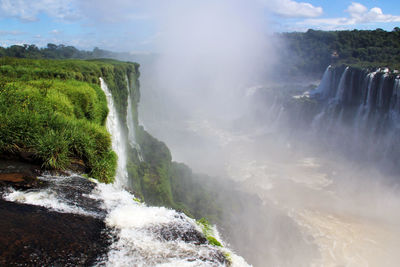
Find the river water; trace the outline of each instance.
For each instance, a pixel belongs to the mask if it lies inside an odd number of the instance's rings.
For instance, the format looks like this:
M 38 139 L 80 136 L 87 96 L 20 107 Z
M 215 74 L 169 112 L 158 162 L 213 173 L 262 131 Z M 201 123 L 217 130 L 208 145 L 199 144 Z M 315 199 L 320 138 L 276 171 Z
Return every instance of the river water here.
M 246 133 L 222 129 L 219 124 L 202 118 L 202 119 L 187 121 L 187 130 L 197 136 L 201 136 L 219 145 L 219 154 L 223 159 L 224 172 L 231 178 L 239 182 L 244 191 L 257 195 L 264 201 L 285 214 L 298 225 L 298 229 L 307 240 L 316 246 L 317 254 L 305 265 L 313 266 L 397 266 L 400 261 L 400 217 L 397 212 L 400 207 L 399 189 L 394 182 L 371 166 L 347 161 L 331 151 L 311 148 L 300 140 L 288 141 L 293 139 L 278 133 L 249 131 Z M 208 167 L 193 163 L 204 171 Z M 293 263 L 285 264 L 282 258 L 282 266 L 292 266 Z M 286 229 L 275 229 L 279 232 Z

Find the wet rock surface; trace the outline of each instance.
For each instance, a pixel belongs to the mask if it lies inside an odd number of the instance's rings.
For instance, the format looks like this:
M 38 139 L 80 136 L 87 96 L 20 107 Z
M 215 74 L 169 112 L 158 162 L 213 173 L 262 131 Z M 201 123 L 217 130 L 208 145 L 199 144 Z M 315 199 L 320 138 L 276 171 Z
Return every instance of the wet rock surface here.
M 75 175 L 54 178 L 54 177 L 50 175 L 46 175 L 39 178 L 39 180 L 46 184 L 46 188 L 57 194 L 57 198 L 61 199 L 63 203 L 68 204 L 72 206 L 76 206 L 95 217 L 103 219 L 106 215 L 106 211 L 102 207 L 102 203 L 100 200 L 94 199 L 89 196 L 94 188 L 96 187 L 96 184 L 88 179 Z
M 161 225 L 150 228 L 152 232 L 157 234 L 161 239 L 168 241 L 174 241 L 178 240 L 190 243 L 197 245 L 207 244 L 208 242 L 204 235 L 202 234 L 193 227 L 182 227 L 180 224 L 179 226 L 172 224 L 164 224 L 166 225 Z
M 146 229 L 154 235 L 158 236 L 160 240 L 165 241 L 182 241 L 186 243 L 190 243 L 196 245 L 196 246 L 209 245 L 209 243 L 203 234 L 197 230 L 194 226 L 188 223 L 187 225 L 178 225 L 171 223 L 167 224 L 163 224 L 151 227 L 152 228 Z M 211 266 L 221 266 L 225 264 L 230 264 L 224 254 L 216 248 L 215 249 L 211 249 L 207 255 L 203 257 L 201 256 L 197 258 L 187 259 L 188 262 L 198 260 L 198 259 L 205 262 Z
M 101 202 L 88 197 L 97 184 L 79 176 L 54 177 L 50 175 L 38 176 L 43 174 L 38 165 L 9 159 L 0 159 L 0 266 L 84 266 L 93 265 L 105 259 L 110 245 L 113 239 L 111 231 L 102 220 L 107 212 L 101 209 Z M 66 213 L 62 213 L 38 206 L 7 201 L 1 198 L 14 189 L 26 192 L 35 192 L 46 190 L 56 193 L 58 198 L 68 205 L 79 206 L 82 210 L 90 215 Z
M 30 163 L 26 163 L 14 160 L 0 159 L 0 187 L 9 186 L 19 189 L 27 189 L 32 188 L 39 187 L 40 183 L 38 182 L 37 177 L 41 173 L 40 166 Z
M 105 257 L 110 243 L 109 231 L 102 220 L 88 216 L 73 214 L 54 212 L 42 207 L 5 201 L 0 198 L 0 266 L 74 266 L 91 265 Z
M 150 224 L 141 229 L 126 227 L 110 227 L 106 225 L 109 215 L 113 212 L 98 193 L 99 188 L 97 184 L 89 179 L 73 173 L 67 173 L 63 175 L 47 172 L 38 172 L 31 163 L 24 163 L 1 160 L 0 165 L 0 266 L 88 266 L 110 264 L 126 262 L 148 265 L 160 264 L 172 261 L 183 262 L 199 261 L 208 266 L 220 266 L 229 263 L 223 252 L 216 247 L 211 246 L 202 233 L 198 231 L 195 225 L 182 214 L 176 212 L 175 219 L 170 223 Z M 157 240 L 154 244 L 160 251 L 147 250 L 147 244 L 142 248 L 140 242 L 155 242 L 151 240 Z M 125 238 L 122 233 L 127 231 L 133 233 L 132 240 L 118 243 Z M 114 254 L 124 250 L 128 255 L 122 254 L 116 258 Z M 125 194 L 114 189 L 109 194 Z M 144 239 L 135 243 L 138 237 Z M 119 203 L 111 203 L 118 208 Z M 120 200 L 124 203 L 125 199 L 121 196 Z M 133 200 L 131 205 L 137 205 Z M 146 211 L 140 216 L 146 216 Z M 146 236 L 142 236 L 143 231 Z

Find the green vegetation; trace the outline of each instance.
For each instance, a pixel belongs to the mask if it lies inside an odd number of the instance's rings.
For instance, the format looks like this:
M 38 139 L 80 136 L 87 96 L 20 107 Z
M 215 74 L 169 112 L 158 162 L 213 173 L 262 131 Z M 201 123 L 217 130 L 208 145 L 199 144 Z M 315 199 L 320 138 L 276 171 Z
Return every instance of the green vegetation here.
M 283 61 L 285 68 L 289 68 L 289 73 L 293 75 L 298 74 L 320 75 L 330 63 L 341 63 L 361 66 L 362 67 L 388 67 L 394 69 L 400 69 L 400 30 L 397 26 L 392 32 L 388 32 L 381 29 L 371 30 L 331 31 L 323 31 L 309 30 L 304 33 L 297 32 L 278 34 L 278 37 L 282 38 L 287 45 L 287 49 L 282 50 L 283 56 Z M 339 57 L 332 57 L 335 51 Z
M 221 222 L 224 210 L 222 210 L 222 199 L 227 191 L 232 190 L 231 185 L 223 183 L 221 179 L 214 178 L 204 175 L 192 173 L 191 169 L 184 164 L 173 162 L 171 168 L 171 180 L 172 192 L 174 197 L 174 201 L 182 207 L 185 207 L 184 211 L 189 215 L 197 219 L 205 217 L 214 223 Z M 235 201 L 231 203 L 234 205 Z
M 9 47 L 0 47 L 0 56 L 3 57 L 32 58 L 30 59 L 68 59 L 72 58 L 81 59 L 112 58 L 119 54 L 116 53 L 100 49 L 96 47 L 91 51 L 85 51 L 79 50 L 72 46 L 58 45 L 50 43 L 44 48 L 39 48 L 35 45 L 31 44 L 17 45 L 13 45 Z
M 125 77 L 138 77 L 138 65 L 133 63 L 124 63 L 110 60 L 94 61 L 68 60 L 40 60 L 9 58 L 0 58 L 0 111 L 2 115 L 0 119 L 0 153 L 14 155 L 29 154 L 31 158 L 41 164 L 43 168 L 48 169 L 63 170 L 68 168 L 73 160 L 79 160 L 83 162 L 90 176 L 104 182 L 112 182 L 115 174 L 116 164 L 116 155 L 111 149 L 111 139 L 105 127 L 105 122 L 108 112 L 107 104 L 105 96 L 99 85 L 99 77 L 103 77 L 113 92 L 119 91 L 123 84 L 119 80 L 125 81 Z M 118 105 L 120 113 L 126 112 L 126 105 L 121 104 L 127 96 L 126 83 L 123 92 L 116 93 L 114 97 Z
M 236 190 L 234 182 L 227 180 L 200 174 L 193 173 L 189 167 L 184 164 L 171 161 L 171 155 L 167 146 L 153 137 L 148 133 L 141 126 L 137 126 L 136 133 L 137 141 L 141 147 L 141 151 L 144 161 L 140 162 L 135 151 L 132 149 L 129 154 L 128 169 L 131 189 L 137 197 L 143 200 L 148 204 L 152 205 L 170 207 L 182 212 L 191 217 L 199 220 L 204 217 L 211 222 L 217 224 L 221 224 L 226 217 L 230 217 L 235 218 L 238 211 L 243 209 L 245 204 L 240 201 L 249 198 Z M 254 199 L 248 199 L 249 203 L 253 203 Z
M 225 233 L 254 230 L 254 225 L 245 219 L 254 215 L 237 215 L 249 211 L 248 207 L 260 209 L 262 204 L 257 197 L 253 197 L 235 189 L 236 184 L 231 181 L 194 173 L 184 164 L 172 162 L 170 152 L 166 145 L 153 137 L 138 125 L 138 104 L 140 97 L 138 64 L 120 62 L 112 60 L 67 60 L 19 59 L 6 57 L 0 59 L 0 113 L 0 155 L 5 154 L 19 155 L 29 154 L 47 169 L 68 169 L 71 162 L 79 161 L 83 163 L 89 176 L 93 177 L 103 182 L 112 182 L 115 173 L 116 155 L 111 151 L 110 138 L 104 125 L 108 110 L 104 93 L 99 86 L 99 77 L 103 77 L 113 95 L 118 113 L 123 126 L 124 136 L 127 136 L 126 117 L 127 113 L 127 97 L 131 97 L 133 118 L 137 141 L 141 149 L 142 162 L 136 147 L 128 147 L 128 168 L 130 189 L 137 198 L 133 201 L 145 201 L 148 205 L 166 206 L 183 212 L 191 217 L 198 219 L 205 217 L 211 223 L 221 225 Z M 206 234 L 208 241 L 214 245 L 221 245 L 211 234 Z M 267 216 L 259 216 L 258 220 L 263 227 L 268 224 Z M 126 76 L 129 83 L 129 94 L 126 84 Z M 239 228 L 242 224 L 250 227 Z
M 141 149 L 141 153 L 143 157 L 143 161 L 140 161 L 136 150 L 131 149 L 129 153 L 128 166 L 128 172 L 130 180 L 130 185 L 136 197 L 143 199 L 147 203 L 152 205 L 169 207 L 183 210 L 174 202 L 171 186 L 171 166 L 172 164 L 170 151 L 166 145 L 152 136 L 136 123 L 136 137 Z
M 125 63 L 109 59 L 97 60 L 65 60 L 21 59 L 2 57 L 0 61 L 0 73 L 2 77 L 1 109 L 8 115 L 1 117 L 1 153 L 17 154 L 29 151 L 46 169 L 67 169 L 73 159 L 79 159 L 84 162 L 90 176 L 105 182 L 111 182 L 115 173 L 116 155 L 110 150 L 110 138 L 104 126 L 108 110 L 104 94 L 99 86 L 98 77 L 103 77 L 112 93 L 117 111 L 124 126 L 125 136 L 127 136 L 126 118 L 127 110 L 127 99 L 130 95 L 132 102 L 132 109 L 137 138 L 144 161 L 140 161 L 136 148 L 128 148 L 128 170 L 130 181 L 130 186 L 136 197 L 145 201 L 149 204 L 174 208 L 196 218 L 206 216 L 214 222 L 219 221 L 221 211 L 215 201 L 216 193 L 210 194 L 201 184 L 201 177 L 193 176 L 189 168 L 184 165 L 172 162 L 170 152 L 166 145 L 153 137 L 138 125 L 138 115 L 137 108 L 140 97 L 138 64 Z M 19 51 L 19 57 L 48 57 L 59 58 L 85 54 L 83 50 L 73 54 L 63 53 L 67 50 L 75 50 L 69 47 L 50 45 L 46 48 L 38 49 L 32 46 L 13 46 L 7 49 L 8 53 Z M 128 78 L 130 93 L 127 91 L 126 78 Z M 13 97 L 19 100 L 7 101 Z M 29 97 L 29 104 L 23 97 Z M 24 105 L 28 105 L 28 113 Z
M 93 59 L 106 58 L 119 60 L 122 61 L 129 61 L 136 62 L 146 60 L 153 60 L 156 54 L 146 55 L 148 54 L 134 54 L 126 52 L 116 52 L 100 49 L 96 47 L 91 51 L 78 50 L 78 49 L 72 46 L 67 46 L 62 44 L 56 45 L 57 44 L 48 43 L 46 47 L 39 48 L 35 45 L 31 44 L 16 45 L 12 45 L 8 47 L 0 47 L 0 57 L 14 57 L 19 58 L 42 59 L 86 59 L 84 60 Z
M 214 233 L 211 224 L 204 218 L 201 219 L 197 221 L 197 223 L 200 227 L 207 240 L 208 240 L 211 245 L 222 247 L 222 245 L 214 236 L 213 238 Z

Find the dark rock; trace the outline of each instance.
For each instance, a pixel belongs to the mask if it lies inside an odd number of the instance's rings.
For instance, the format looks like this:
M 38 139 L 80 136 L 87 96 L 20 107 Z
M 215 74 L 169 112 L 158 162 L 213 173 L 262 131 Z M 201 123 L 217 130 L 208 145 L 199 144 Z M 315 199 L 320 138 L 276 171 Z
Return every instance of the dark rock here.
M 148 229 L 150 233 L 157 235 L 161 240 L 168 241 L 183 241 L 187 243 L 192 243 L 199 246 L 209 244 L 207 240 L 203 234 L 196 229 L 190 224 L 183 225 L 171 223 L 170 224 L 166 224 L 154 226 Z M 220 266 L 226 264 L 229 266 L 229 262 L 223 253 L 219 249 L 215 248 L 210 250 L 207 257 L 200 257 L 199 259 L 205 262 L 212 263 L 216 265 L 216 266 Z M 188 259 L 189 262 L 196 259 Z
M 0 199 L 0 266 L 86 266 L 95 264 L 100 259 L 104 259 L 112 239 L 110 236 L 110 231 L 102 220 L 88 216 L 54 212 L 42 207 L 5 201 Z
M 94 188 L 96 187 L 96 184 L 92 182 L 88 179 L 81 177 L 77 175 L 71 175 L 73 176 L 59 177 L 47 176 L 39 178 L 39 181 L 43 181 L 47 184 L 45 187 L 56 193 L 59 199 L 63 201 L 63 202 L 72 206 L 76 206 L 98 218 L 103 218 L 106 216 L 106 212 L 102 206 L 102 202 L 100 200 L 94 199 L 89 196 Z
M 19 153 L 20 158 L 26 162 L 29 162 L 34 163 L 35 161 L 34 153 L 25 151 Z
M 85 173 L 87 172 L 87 168 L 85 164 L 82 160 L 78 159 L 72 159 L 69 168 L 72 171 L 79 173 Z
M 163 239 L 167 241 L 172 241 L 179 240 L 190 243 L 193 243 L 197 245 L 206 244 L 207 240 L 204 235 L 195 229 L 195 228 L 188 224 L 188 225 L 184 227 L 181 225 L 177 225 L 172 223 L 168 224 L 160 225 L 156 226 L 151 229 L 151 232 L 156 233 Z
M 0 160 L 0 187 L 5 186 L 11 186 L 15 188 L 22 189 L 27 189 L 40 186 L 38 182 L 37 177 L 40 173 L 40 166 L 34 164 L 28 163 L 12 160 Z

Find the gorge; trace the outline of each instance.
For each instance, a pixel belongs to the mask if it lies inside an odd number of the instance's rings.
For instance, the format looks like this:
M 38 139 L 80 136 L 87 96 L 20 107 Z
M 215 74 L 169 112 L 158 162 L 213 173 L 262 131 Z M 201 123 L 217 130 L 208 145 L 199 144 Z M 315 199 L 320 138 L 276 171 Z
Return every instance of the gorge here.
M 222 118 L 206 112 L 194 112 L 186 108 L 183 116 L 163 107 L 170 97 L 164 88 L 159 89 L 146 79 L 146 68 L 143 69 L 142 86 L 147 89 L 143 92 L 144 105 L 141 113 L 147 129 L 169 144 L 174 158 L 183 159 L 197 172 L 206 170 L 214 176 L 230 178 L 241 192 L 256 196 L 262 201 L 261 208 L 248 203 L 239 211 L 247 221 L 241 221 L 241 216 L 225 217 L 223 221 L 243 230 L 238 232 L 230 231 L 226 238 L 248 261 L 256 266 L 367 266 L 396 266 L 397 259 L 396 248 L 400 244 L 399 233 L 395 225 L 399 225 L 399 217 L 393 212 L 399 208 L 397 156 L 389 154 L 399 150 L 393 148 L 399 143 L 396 134 L 398 130 L 396 101 L 397 71 L 359 68 L 339 65 L 329 66 L 321 81 L 308 83 L 278 82 L 247 88 L 237 95 L 247 112 L 232 120 Z M 162 121 L 158 120 L 150 108 L 156 106 L 160 109 Z M 244 239 L 253 244 L 251 250 L 240 246 Z M 368 91 L 372 92 L 369 103 L 367 99 Z M 229 201 L 224 200 L 224 206 L 229 206 Z M 235 197 L 244 200 L 238 193 Z M 153 99 L 164 99 L 159 103 Z M 370 78 L 375 73 L 375 79 Z
M 141 86 L 139 91 L 139 64 L 109 60 L 39 60 L 2 58 L 0 70 L 2 74 L 0 97 L 1 119 L 1 209 L 7 216 L 2 218 L 1 263 L 18 265 L 24 263 L 41 264 L 125 266 L 129 265 L 196 266 L 247 266 L 247 262 L 256 266 L 364 266 L 396 266 L 398 259 L 396 249 L 400 243 L 398 228 L 400 218 L 392 212 L 400 207 L 398 195 L 398 99 L 399 81 L 397 72 L 389 69 L 362 69 L 350 66 L 330 65 L 318 85 L 287 83 L 274 83 L 235 91 L 230 97 L 239 99 L 243 106 L 231 117 L 218 117 L 213 113 L 200 110 L 201 105 L 183 107 L 178 116 L 167 90 L 152 85 L 149 80 L 153 70 L 146 65 L 142 67 Z M 193 171 L 186 165 L 172 160 L 180 160 L 193 167 Z

